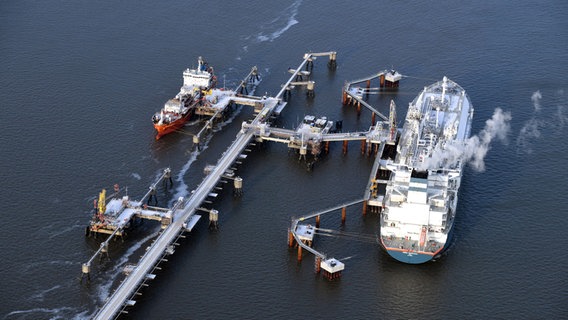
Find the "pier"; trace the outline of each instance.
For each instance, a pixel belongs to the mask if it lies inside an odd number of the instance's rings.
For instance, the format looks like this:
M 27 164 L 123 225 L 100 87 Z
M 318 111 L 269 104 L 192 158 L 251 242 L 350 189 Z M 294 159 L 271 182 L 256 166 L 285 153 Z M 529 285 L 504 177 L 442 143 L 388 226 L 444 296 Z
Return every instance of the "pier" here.
M 333 257 L 329 258 L 326 254 L 320 252 L 312 248 L 312 245 L 315 234 L 319 231 L 319 226 L 320 216 L 329 213 L 342 209 L 342 224 L 345 224 L 345 216 L 346 208 L 364 202 L 364 199 L 361 199 L 349 202 L 311 214 L 306 215 L 292 220 L 291 226 L 289 230 L 288 240 L 288 244 L 290 248 L 297 246 L 297 259 L 299 263 L 302 259 L 302 250 L 305 250 L 311 253 L 315 256 L 315 270 L 318 274 L 323 268 L 325 277 L 331 280 L 341 276 L 341 271 L 345 269 L 345 264 Z M 307 224 L 309 225 L 299 223 L 315 217 L 315 225 Z
M 377 115 L 386 122 L 390 119 L 378 111 L 364 100 L 364 97 L 370 94 L 380 94 L 385 87 L 397 89 L 399 87 L 399 83 L 403 76 L 395 70 L 391 70 L 389 71 L 385 70 L 364 78 L 351 81 L 346 83 L 343 89 L 342 98 L 342 102 L 344 106 L 350 106 L 348 105 L 356 106 L 358 114 L 361 112 L 361 105 L 373 112 L 372 121 L 374 124 L 375 115 Z M 372 79 L 380 79 L 379 87 L 370 87 Z M 360 83 L 366 83 L 366 87 L 354 86 Z
M 231 166 L 241 156 L 243 151 L 251 141 L 255 135 L 256 130 L 251 130 L 266 123 L 269 118 L 282 110 L 285 103 L 282 98 L 301 69 L 306 65 L 308 70 L 313 67 L 313 58 L 317 56 L 330 56 L 329 67 L 335 67 L 335 51 L 325 53 L 309 53 L 305 54 L 302 62 L 275 97 L 249 98 L 251 97 L 231 98 L 238 103 L 245 103 L 245 99 L 254 100 L 254 106 L 259 112 L 252 121 L 242 128 L 232 143 L 214 166 L 210 167 L 209 173 L 187 199 L 179 198 L 171 209 L 167 210 L 163 218 L 160 214 L 160 219 L 171 218 L 166 223 L 162 223 L 164 228 L 136 265 L 129 268 L 129 273 L 96 314 L 94 319 L 109 319 L 117 317 L 127 307 L 135 305 L 137 296 L 141 287 L 147 286 L 147 282 L 155 278 L 154 272 L 161 261 L 167 261 L 167 256 L 174 253 L 173 246 L 177 240 L 197 222 L 194 217 L 198 210 L 204 210 L 199 206 L 209 197 L 213 194 L 213 190 L 220 182 L 221 178 L 229 175 Z M 135 212 L 141 212 L 140 206 L 142 201 L 131 203 L 129 199 L 123 199 L 123 212 L 127 209 Z M 85 266 L 89 266 L 94 257 L 102 253 L 104 249 L 100 249 L 95 254 L 83 267 L 83 274 L 88 274 L 90 270 Z M 119 230 L 129 222 L 128 218 L 122 220 L 115 230 Z M 234 179 L 235 187 L 242 187 L 242 179 Z M 212 210 L 209 215 L 215 217 L 217 213 Z M 133 213 L 128 217 L 134 217 L 137 213 Z
M 168 256 L 174 254 L 178 240 L 193 229 L 204 213 L 209 215 L 209 229 L 216 229 L 218 225 L 219 211 L 202 207 L 202 203 L 212 203 L 206 199 L 218 197 L 214 190 L 221 188 L 220 184 L 233 179 L 234 195 L 242 195 L 243 179 L 235 174 L 233 166 L 246 158 L 247 147 L 257 142 L 271 141 L 285 144 L 291 149 L 297 150 L 301 158 L 305 159 L 309 151 L 315 160 L 322 151 L 328 152 L 330 142 L 343 142 L 343 154 L 347 153 L 348 141 L 361 141 L 361 153 L 368 156 L 376 155 L 371 175 L 363 198 L 294 219 L 290 226 L 288 243 L 290 247 L 296 245 L 298 252 L 298 261 L 302 261 L 302 249 L 315 255 L 315 269 L 318 274 L 322 269 L 324 277 L 332 280 L 340 277 L 345 267 L 344 263 L 312 248 L 315 234 L 331 235 L 338 234 L 337 230 L 319 229 L 320 216 L 341 209 L 341 222 L 345 223 L 347 207 L 363 203 L 363 215 L 370 205 L 371 211 L 378 212 L 382 205 L 381 190 L 385 189 L 389 174 L 387 166 L 396 152 L 397 134 L 396 107 L 392 100 L 388 117 L 380 113 L 367 103 L 360 93 L 371 92 L 370 79 L 379 78 L 382 86 L 397 88 L 401 75 L 394 71 L 385 71 L 373 76 L 347 83 L 343 90 L 343 103 L 363 105 L 373 112 L 372 124 L 367 131 L 351 132 L 342 132 L 342 121 L 333 122 L 324 117 L 306 116 L 296 130 L 273 127 L 269 121 L 279 115 L 287 105 L 286 101 L 295 86 L 305 86 L 308 98 L 314 96 L 315 81 L 311 79 L 314 58 L 322 56 L 329 56 L 328 68 L 336 68 L 336 52 L 306 53 L 298 68 L 288 70 L 291 76 L 275 97 L 252 96 L 254 89 L 249 91 L 249 85 L 256 86 L 260 80 L 257 69 L 253 67 L 249 73 L 234 90 L 213 89 L 207 95 L 207 101 L 195 109 L 196 114 L 208 117 L 203 127 L 193 138 L 194 145 L 199 148 L 202 135 L 212 128 L 215 120 L 221 117 L 235 104 L 254 107 L 254 119 L 242 123 L 241 128 L 233 141 L 216 163 L 205 168 L 206 177 L 187 197 L 179 197 L 171 208 L 150 206 L 152 199 L 156 205 L 156 190 L 159 183 L 171 183 L 171 171 L 168 167 L 157 180 L 149 187 L 149 191 L 138 201 L 131 200 L 129 196 L 119 196 L 120 187 L 115 186 L 115 192 L 107 202 L 105 189 L 100 194 L 91 223 L 85 232 L 90 235 L 101 233 L 109 235 L 90 259 L 82 265 L 82 278 L 90 279 L 91 265 L 96 257 L 108 256 L 108 244 L 111 239 L 124 235 L 124 230 L 138 219 L 148 219 L 160 221 L 162 230 L 138 262 L 125 267 L 125 278 L 97 312 L 94 319 L 109 319 L 119 317 L 121 313 L 127 313 L 126 308 L 135 305 L 141 289 L 156 277 L 155 271 L 160 269 L 159 264 L 166 261 Z M 367 82 L 367 88 L 363 91 L 354 84 Z M 315 226 L 303 222 L 315 217 Z M 375 121 L 375 114 L 382 119 Z

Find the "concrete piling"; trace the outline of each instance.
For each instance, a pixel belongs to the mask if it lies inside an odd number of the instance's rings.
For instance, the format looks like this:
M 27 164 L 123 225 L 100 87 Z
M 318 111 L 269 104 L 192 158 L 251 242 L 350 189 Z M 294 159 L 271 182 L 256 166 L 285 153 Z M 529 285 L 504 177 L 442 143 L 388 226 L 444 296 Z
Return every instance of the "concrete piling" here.
M 209 225 L 209 229 L 212 230 L 218 230 L 218 211 L 213 209 L 209 211 L 209 221 L 210 219 Z
M 243 180 L 241 177 L 237 176 L 234 180 L 234 195 L 237 196 L 241 196 L 243 193 L 242 189 L 243 185 Z
M 90 282 L 90 263 L 83 263 L 82 266 L 82 270 L 81 283 L 85 277 L 86 279 L 87 280 L 85 281 Z
M 315 83 L 314 81 L 308 81 L 306 86 L 307 92 L 307 96 L 310 97 L 314 97 L 315 95 L 314 91 Z
M 335 52 L 331 52 L 329 56 L 329 60 L 328 64 L 329 68 L 334 69 L 335 69 L 337 65 L 336 62 L 336 57 L 337 53 Z

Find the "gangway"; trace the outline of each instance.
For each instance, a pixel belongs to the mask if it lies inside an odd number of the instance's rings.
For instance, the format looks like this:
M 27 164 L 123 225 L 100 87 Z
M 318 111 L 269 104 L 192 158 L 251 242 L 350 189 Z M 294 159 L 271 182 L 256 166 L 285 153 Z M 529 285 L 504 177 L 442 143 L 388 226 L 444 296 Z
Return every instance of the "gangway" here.
M 365 101 L 359 96 L 350 91 L 345 91 L 345 94 L 353 99 L 368 109 L 376 114 L 381 118 L 386 121 L 388 121 L 388 117 L 383 114 L 377 110 Z

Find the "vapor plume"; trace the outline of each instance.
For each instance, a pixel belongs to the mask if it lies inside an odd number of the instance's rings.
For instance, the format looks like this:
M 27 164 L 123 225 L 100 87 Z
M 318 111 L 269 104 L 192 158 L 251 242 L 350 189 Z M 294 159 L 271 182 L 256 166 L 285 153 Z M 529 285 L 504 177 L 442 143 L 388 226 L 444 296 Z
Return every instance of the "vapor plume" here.
M 530 142 L 541 137 L 541 129 L 544 125 L 543 121 L 538 116 L 542 108 L 541 103 L 542 96 L 539 90 L 532 93 L 531 100 L 533 104 L 534 111 L 532 116 L 530 120 L 528 120 L 520 130 L 516 141 L 518 150 L 520 150 L 528 154 L 532 153 L 532 149 L 530 146 Z M 560 116 L 562 111 L 560 109 L 558 112 Z M 561 116 L 561 124 L 563 119 Z
M 441 167 L 446 168 L 451 168 L 456 166 L 460 160 L 468 163 L 476 170 L 481 172 L 485 170 L 485 165 L 484 160 L 490 148 L 491 142 L 496 139 L 505 142 L 510 129 L 510 121 L 512 118 L 510 112 L 505 112 L 500 108 L 496 108 L 492 117 L 486 121 L 484 129 L 477 135 L 475 135 L 462 142 L 458 141 L 453 141 L 444 145 L 437 144 L 430 157 L 426 158 L 422 164 L 417 168 L 420 170 L 433 169 Z

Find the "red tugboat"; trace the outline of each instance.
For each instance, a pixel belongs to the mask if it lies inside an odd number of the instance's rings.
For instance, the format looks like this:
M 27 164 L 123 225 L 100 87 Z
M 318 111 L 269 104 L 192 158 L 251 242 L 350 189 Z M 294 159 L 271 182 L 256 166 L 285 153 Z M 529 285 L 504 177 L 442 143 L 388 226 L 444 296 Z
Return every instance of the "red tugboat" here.
M 161 111 L 157 112 L 152 116 L 152 120 L 157 133 L 156 140 L 167 134 L 175 131 L 182 127 L 191 116 L 195 108 L 200 102 L 204 92 L 208 91 L 216 85 L 216 78 L 214 75 L 213 68 L 209 66 L 200 56 L 198 59 L 198 67 L 195 69 L 186 69 L 183 73 L 183 77 L 184 81 L 179 93 L 174 98 L 167 101 Z

